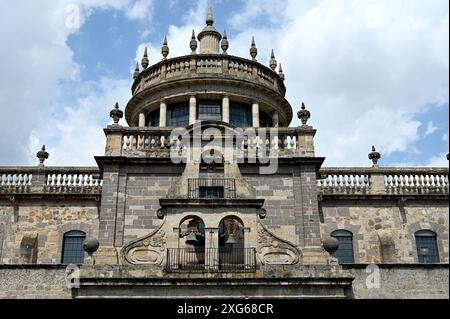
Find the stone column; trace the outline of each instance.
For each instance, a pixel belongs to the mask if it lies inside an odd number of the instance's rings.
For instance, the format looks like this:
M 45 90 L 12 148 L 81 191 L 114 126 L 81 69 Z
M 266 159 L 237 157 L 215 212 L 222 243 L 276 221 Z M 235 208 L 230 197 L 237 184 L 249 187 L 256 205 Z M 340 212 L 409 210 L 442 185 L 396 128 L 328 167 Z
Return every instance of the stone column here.
M 256 101 L 255 103 L 254 101 L 252 109 L 253 119 L 253 126 L 254 128 L 258 128 L 260 127 L 259 112 L 259 105 Z
M 197 101 L 195 96 L 191 96 L 189 102 L 189 125 L 194 125 L 197 119 Z
M 213 271 L 219 269 L 219 256 L 218 251 L 219 245 L 218 247 L 219 239 L 219 228 L 205 228 L 205 269 Z
M 144 112 L 140 112 L 142 113 L 139 113 L 139 127 L 143 128 L 144 127 L 146 126 L 146 117 Z
M 228 96 L 224 96 L 222 100 L 222 116 L 223 122 L 228 123 L 230 123 L 230 103 L 229 98 Z
M 165 101 L 161 101 L 160 106 L 160 124 L 159 126 L 164 128 L 165 127 L 167 126 L 167 105 Z
M 279 114 L 276 112 L 274 112 L 272 116 L 273 127 L 276 128 L 280 127 L 279 126 Z

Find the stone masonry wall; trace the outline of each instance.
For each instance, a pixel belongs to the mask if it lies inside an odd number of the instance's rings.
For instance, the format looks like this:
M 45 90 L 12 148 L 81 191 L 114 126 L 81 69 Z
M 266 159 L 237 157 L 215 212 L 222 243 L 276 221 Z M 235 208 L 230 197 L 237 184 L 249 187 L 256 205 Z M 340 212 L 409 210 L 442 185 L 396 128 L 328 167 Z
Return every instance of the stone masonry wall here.
M 0 265 L 0 299 L 68 299 L 72 298 L 72 293 L 71 289 L 67 288 L 66 282 L 65 267 L 63 266 L 36 265 L 20 266 Z
M 72 201 L 48 200 L 42 199 L 31 202 L 29 201 L 16 201 L 14 204 L 8 201 L 0 202 L 0 264 L 14 264 L 23 263 L 20 246 L 24 238 L 34 238 L 37 242 L 37 264 L 57 264 L 61 262 L 62 244 L 64 233 L 74 230 L 79 230 L 85 232 L 88 237 L 98 237 L 98 203 L 93 200 L 89 201 L 84 201 L 78 200 Z
M 449 265 L 415 265 L 380 265 L 379 272 L 380 284 L 379 288 L 374 288 L 368 289 L 366 283 L 368 276 L 365 265 L 352 265 L 344 266 L 344 270 L 349 271 L 354 277 L 352 295 L 357 299 L 449 299 Z
M 440 261 L 444 263 L 449 263 L 449 213 L 448 202 L 409 200 L 404 207 L 399 206 L 396 201 L 371 201 L 327 200 L 321 203 L 324 221 L 321 225 L 322 237 L 326 237 L 336 230 L 346 230 L 353 233 L 353 244 L 355 263 L 417 263 L 418 259 L 415 241 L 415 233 L 420 230 L 433 230 L 437 235 L 437 239 Z M 386 239 L 391 242 L 391 248 L 387 250 L 385 244 Z

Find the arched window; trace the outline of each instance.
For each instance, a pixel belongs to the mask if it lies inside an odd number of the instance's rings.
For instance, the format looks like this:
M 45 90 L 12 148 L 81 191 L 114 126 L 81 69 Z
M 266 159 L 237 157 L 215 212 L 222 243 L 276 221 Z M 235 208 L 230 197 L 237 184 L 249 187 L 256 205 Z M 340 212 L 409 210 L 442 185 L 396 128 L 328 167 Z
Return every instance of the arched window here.
M 84 261 L 84 257 L 83 242 L 85 241 L 86 235 L 83 231 L 71 231 L 64 234 L 62 252 L 62 264 L 77 264 L 81 265 Z
M 340 244 L 338 249 L 335 254 L 336 258 L 338 259 L 340 264 L 350 264 L 354 263 L 353 242 L 353 235 L 351 232 L 344 230 L 338 230 L 331 233 L 331 237 L 338 239 Z
M 439 263 L 439 257 L 437 243 L 437 236 L 434 232 L 427 230 L 423 230 L 416 232 L 415 236 L 418 258 L 420 263 Z

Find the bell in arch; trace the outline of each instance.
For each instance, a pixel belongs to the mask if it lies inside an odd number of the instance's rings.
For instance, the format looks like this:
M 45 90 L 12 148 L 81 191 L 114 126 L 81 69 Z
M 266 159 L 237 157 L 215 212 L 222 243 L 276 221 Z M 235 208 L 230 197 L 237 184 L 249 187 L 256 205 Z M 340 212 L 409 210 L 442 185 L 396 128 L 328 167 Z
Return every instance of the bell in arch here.
M 236 235 L 234 234 L 229 234 L 227 239 L 225 243 L 225 244 L 230 245 L 234 245 L 238 243 L 236 237 Z
M 185 242 L 187 245 L 192 245 L 196 246 L 198 244 L 198 240 L 196 234 L 193 232 L 189 233 L 186 237 Z

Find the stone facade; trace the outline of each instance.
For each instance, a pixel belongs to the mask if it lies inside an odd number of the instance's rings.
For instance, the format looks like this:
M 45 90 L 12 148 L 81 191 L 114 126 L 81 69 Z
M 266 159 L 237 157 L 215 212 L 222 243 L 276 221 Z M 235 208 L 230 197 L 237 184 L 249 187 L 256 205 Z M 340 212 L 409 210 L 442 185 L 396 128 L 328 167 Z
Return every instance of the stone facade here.
M 38 154 L 39 164 L 35 167 L 0 167 L 0 298 L 18 298 L 169 297 L 173 298 L 264 297 L 289 298 L 448 298 L 449 230 L 449 193 L 448 168 L 385 168 L 378 165 L 381 154 L 374 149 L 369 156 L 375 166 L 371 168 L 323 168 L 324 157 L 316 157 L 314 143 L 316 130 L 307 124 L 311 114 L 304 104 L 298 114 L 302 126 L 289 128 L 294 113 L 286 97 L 285 76 L 272 54 L 270 68 L 258 63 L 256 44 L 252 43 L 251 60 L 226 54 L 229 43 L 218 44 L 222 36 L 213 27 L 212 11 L 208 13 L 207 27 L 200 34 L 201 52 L 197 55 L 195 35 L 191 40 L 191 55 L 168 59 L 168 41 L 163 44 L 163 60 L 149 67 L 147 52 L 134 74 L 133 95 L 124 112 L 117 104 L 110 114 L 114 122 L 105 129 L 106 143 L 104 155 L 95 157 L 98 167 L 46 167 L 44 162 L 49 156 L 44 147 Z M 79 273 L 80 289 L 68 289 L 66 269 L 63 263 L 65 234 L 77 230 L 89 239 L 84 260 L 81 241 L 69 247 L 82 268 Z M 351 264 L 344 264 L 338 245 L 329 237 L 336 231 L 347 231 L 346 248 L 354 257 Z M 380 288 L 367 288 L 367 264 L 377 264 L 380 272 Z M 424 248 L 416 244 L 420 230 L 435 235 Z M 430 243 L 435 238 L 439 259 L 426 264 L 426 257 L 435 250 Z M 117 124 L 124 115 L 130 127 Z M 167 126 L 181 123 L 182 129 Z

